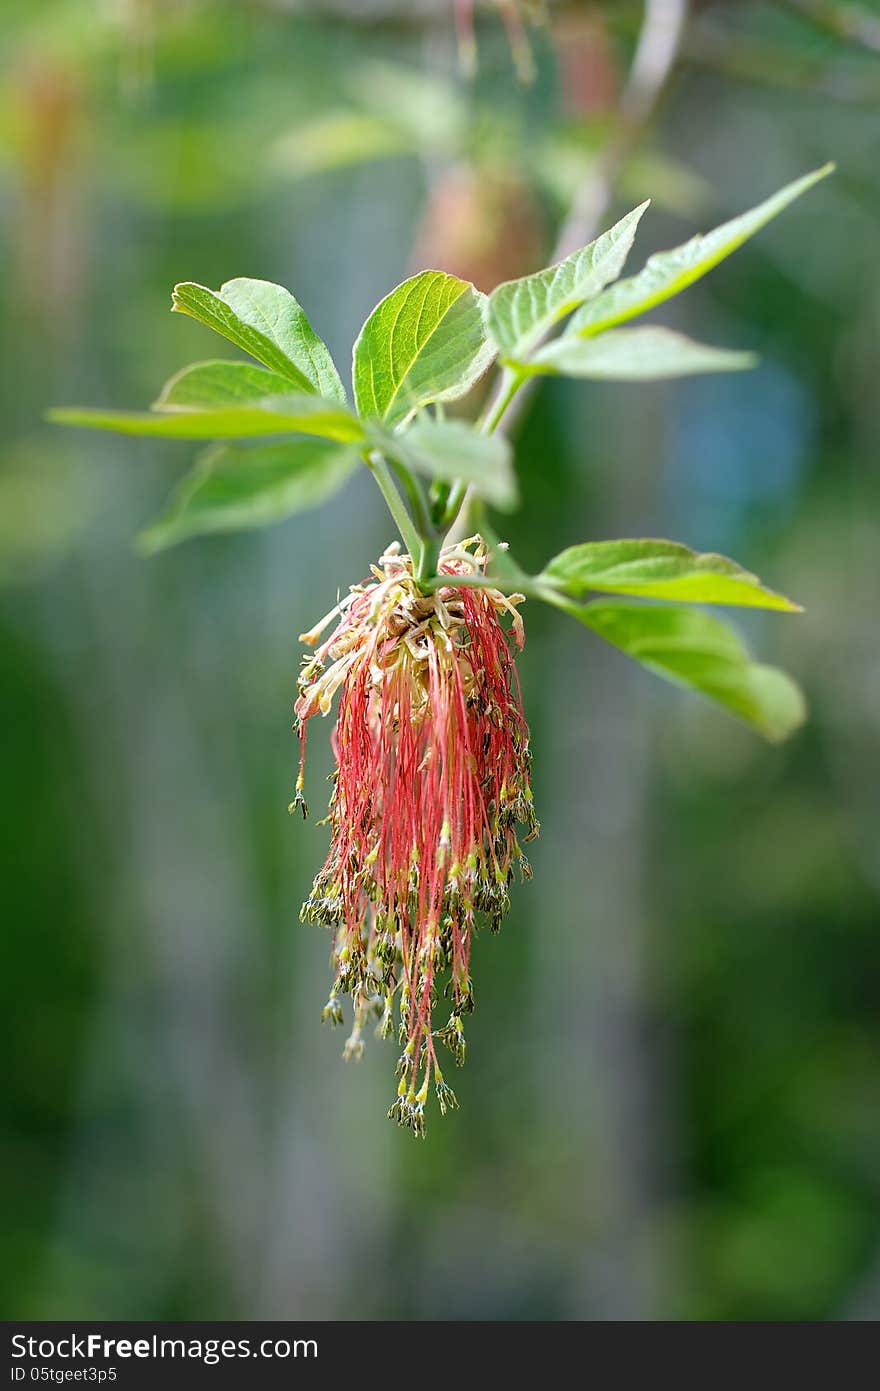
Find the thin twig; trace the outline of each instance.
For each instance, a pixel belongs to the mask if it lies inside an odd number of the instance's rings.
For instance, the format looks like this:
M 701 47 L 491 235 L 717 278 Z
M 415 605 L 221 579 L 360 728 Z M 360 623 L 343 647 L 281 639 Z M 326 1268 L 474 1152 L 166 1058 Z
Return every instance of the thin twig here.
M 690 8 L 690 0 L 646 0 L 643 19 L 630 72 L 620 103 L 617 128 L 581 185 L 560 231 L 551 261 L 559 261 L 593 239 L 612 200 L 615 182 L 624 163 L 642 136 L 663 95 L 681 48 Z M 533 382 L 524 385 L 507 410 L 503 427 L 508 433 L 519 419 L 533 386 Z
M 593 239 L 612 200 L 615 182 L 623 165 L 642 136 L 664 93 L 681 49 L 690 9 L 690 0 L 645 0 L 644 14 L 629 75 L 620 101 L 616 129 L 580 187 L 560 231 L 552 259 L 554 264 Z M 518 421 L 534 387 L 535 377 L 525 383 L 507 404 L 501 420 L 498 408 L 508 385 L 505 373 L 498 385 L 496 397 L 486 412 L 488 418 L 499 417 L 495 429 L 508 434 Z M 466 532 L 473 491 L 469 489 L 455 525 L 448 536 L 450 543 Z
M 813 53 L 795 57 L 778 43 L 770 44 L 740 35 L 733 46 L 725 29 L 694 25 L 680 57 L 683 64 L 720 76 L 726 81 L 803 94 L 814 99 L 827 98 L 836 102 L 876 107 L 880 99 L 880 65 L 874 68 L 840 59 L 835 62 Z
M 580 187 L 560 232 L 553 259 L 562 259 L 593 238 L 612 199 L 614 184 L 623 164 L 643 134 L 661 99 L 680 51 L 690 8 L 689 0 L 646 0 L 644 15 L 629 76 L 620 102 L 616 130 Z

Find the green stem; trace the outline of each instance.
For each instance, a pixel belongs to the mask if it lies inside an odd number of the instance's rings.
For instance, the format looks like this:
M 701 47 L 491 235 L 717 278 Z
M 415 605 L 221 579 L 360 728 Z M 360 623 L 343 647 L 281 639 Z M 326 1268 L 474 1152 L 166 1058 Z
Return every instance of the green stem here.
M 424 495 L 407 469 L 393 460 L 390 466 L 377 452 L 367 457 L 366 462 L 380 489 L 413 563 L 415 578 L 424 592 L 428 592 L 428 581 L 435 576 L 439 561 L 440 541 L 430 519 Z M 407 495 L 414 515 L 408 513 L 395 483 L 395 475 Z
M 429 577 L 425 582 L 425 587 L 431 591 L 446 585 L 452 585 L 456 588 L 466 588 L 483 590 L 505 588 L 509 587 L 505 579 L 486 574 L 458 575 L 441 574 Z M 567 603 L 572 603 L 546 586 L 542 586 L 529 576 L 517 577 L 516 582 L 510 581 L 509 588 L 533 598 L 540 598 L 558 607 L 563 607 Z
M 402 487 L 407 498 L 416 528 L 422 538 L 432 537 L 434 530 L 424 493 L 416 480 L 407 468 L 392 458 L 389 462 L 389 466 Z
M 458 515 L 467 494 L 467 485 L 460 479 L 455 482 L 451 488 L 440 526 L 445 530 L 449 529 L 455 521 Z
M 447 533 L 443 544 L 432 522 L 424 493 L 407 468 L 395 460 L 388 462 L 376 451 L 365 458 L 413 561 L 416 580 L 427 591 L 436 581 L 441 545 L 449 543 L 449 535 L 467 510 L 476 500 L 472 491 L 462 480 L 457 480 L 452 486 L 439 530 Z M 523 384 L 524 376 L 511 368 L 504 368 L 495 393 L 477 426 L 483 433 L 492 434 L 498 429 L 505 413 Z M 395 477 L 410 504 L 408 512 L 395 483 Z
M 422 538 L 415 574 L 415 578 L 423 591 L 428 592 L 432 582 L 437 576 L 437 568 L 439 563 L 440 543 L 438 536 Z
M 524 374 L 508 367 L 504 367 L 496 391 L 479 423 L 479 427 L 482 432 L 488 434 L 494 433 L 498 428 L 505 413 L 516 395 L 521 388 L 525 379 Z
M 387 464 L 377 453 L 365 457 L 365 461 L 381 492 L 408 552 L 414 559 L 421 554 L 420 538 L 397 490 Z
M 526 377 L 520 372 L 505 366 L 494 393 L 476 427 L 484 434 L 492 434 L 498 429 L 508 408 L 523 385 Z M 475 492 L 459 479 L 451 490 L 442 526 L 447 532 L 445 544 L 449 543 L 451 535 L 465 525 L 466 530 L 473 529 L 464 523 L 465 516 L 475 504 Z

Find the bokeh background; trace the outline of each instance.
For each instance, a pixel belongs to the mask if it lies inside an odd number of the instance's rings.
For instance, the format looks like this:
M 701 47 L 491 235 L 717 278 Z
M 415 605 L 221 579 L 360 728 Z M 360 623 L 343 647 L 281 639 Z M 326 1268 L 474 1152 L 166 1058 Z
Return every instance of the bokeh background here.
M 480 75 L 470 84 L 459 70 L 450 1 L 4 0 L 0 22 L 0 401 L 0 575 L 3 1125 L 0 1159 L 0 1307 L 11 1318 L 626 1319 L 866 1319 L 880 1316 L 880 484 L 880 238 L 880 5 L 808 3 L 695 4 L 666 92 L 615 174 L 607 221 L 652 195 L 632 261 L 721 220 L 831 157 L 840 171 L 662 315 L 702 339 L 761 351 L 757 372 L 646 387 L 546 384 L 518 433 L 525 507 L 504 528 L 528 566 L 580 539 L 659 534 L 730 553 L 806 604 L 804 617 L 735 616 L 764 656 L 794 671 L 810 695 L 811 723 L 787 746 L 772 749 L 712 709 L 650 677 L 553 612 L 528 611 L 523 673 L 543 834 L 502 935 L 478 941 L 468 1067 L 454 1078 L 462 1106 L 419 1143 L 387 1122 L 395 1047 L 376 1043 L 358 1067 L 340 1061 L 343 1037 L 318 1023 L 329 982 L 327 937 L 297 920 L 327 832 L 286 817 L 297 753 L 290 729 L 300 633 L 392 538 L 388 518 L 364 477 L 324 510 L 267 531 L 193 542 L 146 562 L 130 546 L 193 454 L 189 447 L 76 434 L 41 423 L 48 403 L 143 406 L 179 365 L 224 351 L 204 328 L 167 312 L 173 282 L 255 275 L 290 285 L 342 365 L 369 308 L 410 270 L 430 263 L 491 285 L 544 263 L 575 191 L 607 149 L 643 11 L 640 3 L 550 4 L 548 24 L 531 29 L 535 82 L 521 83 L 501 17 L 492 5 L 478 14 Z M 317 805 L 330 758 L 327 729 L 311 746 L 311 801 Z

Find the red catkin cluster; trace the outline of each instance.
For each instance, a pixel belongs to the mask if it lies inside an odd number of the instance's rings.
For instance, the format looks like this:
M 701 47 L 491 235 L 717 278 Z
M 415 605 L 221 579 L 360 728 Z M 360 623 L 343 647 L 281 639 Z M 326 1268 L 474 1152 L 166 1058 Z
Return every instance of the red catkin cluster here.
M 365 1023 L 376 1015 L 380 1037 L 397 1026 L 402 1045 L 398 1094 L 389 1115 L 423 1135 L 424 1106 L 432 1078 L 442 1111 L 457 1104 L 438 1062 L 437 1039 L 444 1041 L 459 1064 L 465 1060 L 463 1017 L 474 1005 L 469 963 L 472 935 L 481 920 L 496 930 L 509 906 L 508 890 L 515 870 L 530 874 L 518 839 L 531 839 L 538 832 L 529 783 L 529 745 L 512 650 L 522 646 L 521 595 L 505 596 L 482 579 L 486 553 L 478 537 L 442 555 L 439 573 L 450 580 L 424 595 L 415 582 L 410 559 L 392 550 L 305 641 L 316 644 L 323 628 L 338 617 L 334 631 L 304 662 L 296 711 L 304 752 L 308 719 L 329 712 L 336 691 L 340 692 L 333 742 L 336 764 L 329 816 L 332 845 L 301 916 L 333 929 L 335 982 L 323 1017 L 341 1023 L 341 995 L 351 995 L 355 1022 L 344 1055 L 361 1056 Z M 441 989 L 451 1001 L 448 1020 L 435 1031 L 433 1017 Z M 301 767 L 294 806 L 303 804 Z

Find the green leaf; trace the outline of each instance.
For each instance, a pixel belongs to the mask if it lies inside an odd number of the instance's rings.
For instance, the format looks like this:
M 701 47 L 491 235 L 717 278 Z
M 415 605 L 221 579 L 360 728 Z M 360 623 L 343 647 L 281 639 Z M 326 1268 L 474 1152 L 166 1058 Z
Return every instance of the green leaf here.
M 596 591 L 699 603 L 736 605 L 794 612 L 800 608 L 783 596 L 763 587 L 758 578 L 728 558 L 712 553 L 698 553 L 681 544 L 663 540 L 627 539 L 582 544 L 568 548 L 555 557 L 537 578 L 538 583 L 546 582 L 575 598 Z
M 253 446 L 216 446 L 206 451 L 190 474 L 179 484 L 165 513 L 138 536 L 138 548 L 151 554 L 192 536 L 214 532 L 248 529 L 274 523 L 298 512 L 315 507 L 337 492 L 358 465 L 358 453 L 353 447 L 311 439 Z
M 487 369 L 496 353 L 487 338 L 484 320 L 484 297 L 468 283 L 443 272 L 428 270 L 406 280 L 382 300 L 367 319 L 353 348 L 353 381 L 356 406 L 361 417 L 377 419 L 393 427 L 406 421 L 414 412 L 432 401 L 450 401 L 464 395 Z
M 775 217 L 795 199 L 833 171 L 834 164 L 827 165 L 791 183 L 753 209 L 731 220 L 707 234 L 695 236 L 681 246 L 651 256 L 642 271 L 635 276 L 621 281 L 587 304 L 575 315 L 568 332 L 587 336 L 596 334 L 645 312 L 682 291 L 711 270 Z
M 287 396 L 291 394 L 291 380 L 252 363 L 224 360 L 212 360 L 193 364 L 183 368 L 167 381 L 152 409 L 157 410 L 192 409 L 202 410 L 253 402 L 274 396 Z
M 648 381 L 712 372 L 748 369 L 757 364 L 754 354 L 720 349 L 698 343 L 684 335 L 662 327 L 645 326 L 608 331 L 595 338 L 582 338 L 564 334 L 541 349 L 527 366 L 528 372 L 601 380 Z
M 529 276 L 501 284 L 490 294 L 488 304 L 488 328 L 502 355 L 511 360 L 522 360 L 556 323 L 598 293 L 619 275 L 633 242 L 638 223 L 649 204 L 644 202 L 596 240 L 555 265 Z
M 272 168 L 289 177 L 302 178 L 366 162 L 415 152 L 413 139 L 386 116 L 366 112 L 336 110 L 320 114 L 311 122 L 297 125 L 295 131 L 277 141 L 271 153 Z
M 466 422 L 458 420 L 438 421 L 420 419 L 403 432 L 392 434 L 374 426 L 369 433 L 380 452 L 420 474 L 449 481 L 460 479 L 471 485 L 491 504 L 503 510 L 511 510 L 516 504 L 518 496 L 510 446 L 501 435 L 483 435 Z
M 276 414 L 280 412 L 296 423 L 285 428 L 342 441 L 355 441 L 363 438 L 363 428 L 346 405 L 314 395 L 290 393 L 290 382 L 276 374 L 251 364 L 219 360 L 194 364 L 183 369 L 168 381 L 151 409 L 166 412 L 176 410 L 209 411 L 221 408 L 251 405 Z
M 347 399 L 344 388 L 325 344 L 314 332 L 303 310 L 294 297 L 283 287 L 261 280 L 237 278 L 227 282 L 216 292 L 191 282 L 175 285 L 172 295 L 173 310 L 187 314 L 208 326 L 248 353 L 266 367 L 294 383 L 299 390 L 316 393 L 342 403 Z
M 782 670 L 753 662 L 739 637 L 721 620 L 700 610 L 602 600 L 583 606 L 568 603 L 564 610 L 647 668 L 679 685 L 693 689 L 747 723 L 773 742 L 783 740 L 802 724 L 805 718 L 805 704 L 800 690 Z
M 311 395 L 289 394 L 250 400 L 243 398 L 241 404 L 185 407 L 169 401 L 167 397 L 160 398 L 161 409 L 150 412 L 136 412 L 82 408 L 56 408 L 47 412 L 47 418 L 54 423 L 113 431 L 123 434 L 199 440 L 230 439 L 295 433 L 313 435 L 338 441 L 354 442 L 363 439 L 363 428 L 351 413 L 336 403 Z M 166 387 L 176 394 L 174 379 Z M 186 394 L 185 383 L 180 389 Z

